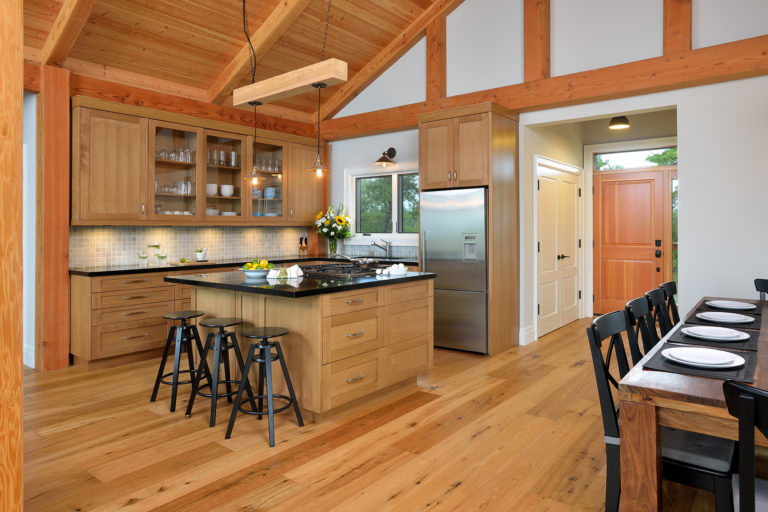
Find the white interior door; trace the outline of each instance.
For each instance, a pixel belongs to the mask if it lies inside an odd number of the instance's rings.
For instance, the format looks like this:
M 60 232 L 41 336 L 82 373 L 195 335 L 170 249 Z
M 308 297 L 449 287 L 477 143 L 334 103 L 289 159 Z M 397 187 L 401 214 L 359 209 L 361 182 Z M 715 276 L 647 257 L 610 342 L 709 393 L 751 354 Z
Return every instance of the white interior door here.
M 579 212 L 580 190 L 580 175 L 562 171 L 539 160 L 537 167 L 538 239 L 538 323 L 537 334 L 541 336 L 579 318 L 580 291 L 579 274 L 581 251 L 579 246 L 580 232 Z

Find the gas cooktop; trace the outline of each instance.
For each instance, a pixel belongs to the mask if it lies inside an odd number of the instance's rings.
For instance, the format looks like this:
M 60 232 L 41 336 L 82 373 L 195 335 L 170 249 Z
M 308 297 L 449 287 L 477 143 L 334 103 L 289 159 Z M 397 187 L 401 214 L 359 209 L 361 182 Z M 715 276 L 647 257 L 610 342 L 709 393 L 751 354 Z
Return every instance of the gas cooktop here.
M 351 263 L 347 264 L 333 264 L 311 265 L 301 266 L 305 276 L 313 278 L 340 279 L 349 279 L 355 277 L 363 277 L 376 275 L 376 267 L 361 267 Z

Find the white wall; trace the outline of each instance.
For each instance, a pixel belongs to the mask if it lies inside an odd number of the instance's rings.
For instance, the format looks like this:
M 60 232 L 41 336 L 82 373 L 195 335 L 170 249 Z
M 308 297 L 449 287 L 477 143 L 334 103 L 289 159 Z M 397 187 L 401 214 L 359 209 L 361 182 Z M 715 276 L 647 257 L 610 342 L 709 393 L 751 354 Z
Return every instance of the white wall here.
M 447 17 L 446 26 L 446 66 L 447 92 L 449 96 L 514 84 L 523 82 L 523 0 L 466 0 Z
M 692 0 L 692 48 L 698 48 L 720 44 L 762 35 L 768 33 L 768 0 L 733 0 L 729 1 L 717 0 Z
M 643 1 L 629 0 L 551 0 L 550 17 L 551 75 L 555 76 L 624 63 L 663 55 L 663 0 L 647 0 Z
M 24 99 L 23 140 L 24 146 L 23 163 L 22 218 L 23 284 L 23 363 L 29 367 L 35 368 L 35 274 L 36 242 L 36 138 L 37 100 L 36 95 L 24 92 Z

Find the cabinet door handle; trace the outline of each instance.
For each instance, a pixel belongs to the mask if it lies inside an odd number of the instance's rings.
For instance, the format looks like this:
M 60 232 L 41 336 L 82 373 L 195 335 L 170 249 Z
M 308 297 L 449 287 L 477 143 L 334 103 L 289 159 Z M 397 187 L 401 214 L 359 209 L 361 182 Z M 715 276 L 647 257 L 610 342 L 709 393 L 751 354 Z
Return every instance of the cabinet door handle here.
M 128 316 L 144 314 L 148 313 L 148 310 L 142 310 L 144 311 L 125 312 L 121 313 L 124 315 L 122 316 Z
M 353 304 L 364 303 L 365 299 L 363 298 L 359 298 L 357 299 L 350 299 L 345 301 L 347 305 L 348 304 Z
M 142 215 L 145 214 L 145 205 L 143 202 L 141 205 L 141 213 Z
M 358 331 L 358 332 L 346 334 L 346 337 L 349 338 L 355 338 L 361 336 L 366 332 L 363 331 Z
M 292 207 L 290 210 L 290 216 L 292 217 L 294 213 Z
M 350 378 L 346 378 L 345 381 L 350 384 L 361 380 L 365 378 L 366 376 L 365 374 L 361 374 L 357 376 Z
M 449 170 L 448 175 L 448 181 L 451 181 L 451 173 Z
M 135 279 L 133 280 L 124 280 L 123 279 L 122 284 L 126 284 L 143 283 L 148 281 L 145 279 Z
M 143 333 L 143 334 L 132 336 L 124 336 L 123 339 L 127 341 L 128 340 L 146 337 L 150 336 L 147 334 L 149 333 Z
M 453 174 L 453 180 L 456 181 L 457 179 L 457 171 L 454 171 Z
M 143 298 L 147 298 L 148 296 L 148 294 L 144 294 L 142 295 L 130 296 L 126 296 L 121 299 L 125 300 L 131 300 Z

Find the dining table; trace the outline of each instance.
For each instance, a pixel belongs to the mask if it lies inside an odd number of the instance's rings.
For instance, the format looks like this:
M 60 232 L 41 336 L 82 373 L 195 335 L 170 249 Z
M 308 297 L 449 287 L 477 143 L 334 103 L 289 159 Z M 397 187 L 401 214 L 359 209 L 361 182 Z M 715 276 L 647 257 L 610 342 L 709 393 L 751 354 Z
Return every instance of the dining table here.
M 688 375 L 667 371 L 653 370 L 645 367 L 684 324 L 686 318 L 693 318 L 695 312 L 706 309 L 705 302 L 723 297 L 703 297 L 690 312 L 619 381 L 621 496 L 621 512 L 655 511 L 662 510 L 661 427 L 670 427 L 738 441 L 738 420 L 728 413 L 724 396 L 722 379 Z M 756 303 L 760 313 L 754 317 L 760 320 L 752 331 L 759 332 L 753 387 L 768 389 L 768 329 L 765 322 L 768 317 L 768 301 L 758 301 L 751 299 L 726 299 Z M 768 440 L 758 432 L 755 440 L 758 445 L 768 446 Z

